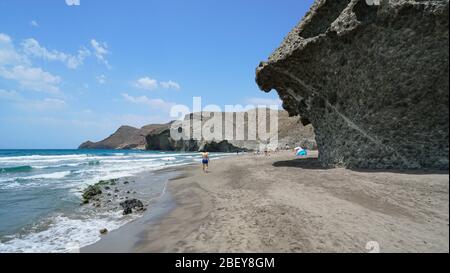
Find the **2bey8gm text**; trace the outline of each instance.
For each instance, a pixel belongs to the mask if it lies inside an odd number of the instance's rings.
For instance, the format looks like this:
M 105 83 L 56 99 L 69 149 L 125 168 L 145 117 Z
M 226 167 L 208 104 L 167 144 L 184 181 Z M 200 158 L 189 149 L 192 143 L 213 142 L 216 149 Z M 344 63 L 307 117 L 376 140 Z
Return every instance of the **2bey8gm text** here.
M 236 257 L 232 258 L 230 257 L 226 258 L 208 259 L 193 259 L 182 257 L 184 258 L 176 260 L 175 264 L 175 268 L 180 269 L 187 269 L 192 268 L 201 269 L 204 271 L 208 270 L 208 268 L 213 268 L 217 269 L 224 268 L 275 268 L 275 258 L 251 258 L 253 257 L 245 258 L 240 258 Z

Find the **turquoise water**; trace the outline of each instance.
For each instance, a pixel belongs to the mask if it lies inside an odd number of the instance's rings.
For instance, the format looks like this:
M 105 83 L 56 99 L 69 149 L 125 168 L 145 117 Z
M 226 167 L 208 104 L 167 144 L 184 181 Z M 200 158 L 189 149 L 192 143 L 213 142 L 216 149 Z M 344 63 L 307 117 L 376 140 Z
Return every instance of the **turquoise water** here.
M 191 163 L 200 160 L 199 153 L 178 153 L 143 151 L 93 150 L 0 150 L 0 252 L 63 252 L 68 250 L 71 244 L 82 246 L 95 242 L 98 238 L 98 229 L 106 227 L 110 230 L 120 227 L 127 221 L 120 213 L 107 215 L 86 215 L 80 211 L 81 190 L 88 185 L 96 183 L 100 180 L 133 176 L 141 172 L 154 170 Z M 225 155 L 221 154 L 211 154 L 212 159 Z

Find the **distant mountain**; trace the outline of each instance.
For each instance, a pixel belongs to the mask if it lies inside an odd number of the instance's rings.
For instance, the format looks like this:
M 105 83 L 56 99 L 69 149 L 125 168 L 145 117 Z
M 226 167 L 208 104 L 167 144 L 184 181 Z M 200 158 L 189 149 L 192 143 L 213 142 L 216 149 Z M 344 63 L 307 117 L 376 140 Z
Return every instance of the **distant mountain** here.
M 125 149 L 123 150 L 132 149 L 146 150 L 146 136 L 151 133 L 160 129 L 161 128 L 170 128 L 170 123 L 168 124 L 159 124 L 147 125 L 139 129 L 134 127 L 128 126 L 122 126 L 114 133 L 107 138 L 101 141 L 97 142 L 87 141 L 80 145 L 78 149 Z
M 170 129 L 172 122 L 165 124 L 154 124 L 145 126 L 140 129 L 128 126 L 122 126 L 113 134 L 107 138 L 99 142 L 95 142 L 88 141 L 80 145 L 79 149 L 126 149 L 184 151 L 196 151 L 204 149 L 213 152 L 229 152 L 259 150 L 265 144 L 255 140 L 226 140 L 218 142 L 209 142 L 202 140 L 184 140 L 174 141 L 170 136 Z M 278 114 L 278 148 L 292 147 L 300 145 L 309 149 L 317 149 L 314 130 L 311 125 L 304 126 L 301 121 L 301 117 L 290 117 L 286 111 L 279 111 Z M 197 114 L 191 114 L 186 116 L 185 120 L 194 119 L 201 119 L 202 124 L 208 121 L 208 118 L 202 118 Z M 245 132 L 248 128 L 248 121 L 246 120 L 244 127 Z M 233 122 L 233 128 L 236 129 L 237 125 Z M 212 117 L 216 113 L 209 113 Z M 256 110 L 250 110 L 249 113 Z M 267 112 L 268 117 L 271 114 Z M 272 149 L 277 147 L 269 147 Z

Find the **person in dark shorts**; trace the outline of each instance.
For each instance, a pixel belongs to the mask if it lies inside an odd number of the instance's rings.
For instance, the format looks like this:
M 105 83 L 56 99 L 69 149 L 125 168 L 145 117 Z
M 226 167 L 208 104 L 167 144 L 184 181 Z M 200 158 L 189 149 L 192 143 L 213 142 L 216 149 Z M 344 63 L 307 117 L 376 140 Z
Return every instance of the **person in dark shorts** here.
M 203 151 L 202 154 L 202 164 L 203 170 L 206 174 L 208 172 L 209 162 L 209 153 L 207 151 Z

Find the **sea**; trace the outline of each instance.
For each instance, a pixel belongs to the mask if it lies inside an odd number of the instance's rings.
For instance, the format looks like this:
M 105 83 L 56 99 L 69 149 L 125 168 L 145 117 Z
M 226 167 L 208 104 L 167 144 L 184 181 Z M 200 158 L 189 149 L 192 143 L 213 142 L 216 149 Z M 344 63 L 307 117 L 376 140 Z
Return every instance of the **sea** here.
M 24 252 L 28 253 L 39 252 L 70 252 L 78 248 L 94 243 L 100 239 L 99 230 L 103 228 L 114 230 L 132 220 L 128 217 L 124 217 L 120 211 L 116 213 L 85 213 L 80 208 L 81 197 L 83 189 L 102 180 L 130 177 L 143 173 L 202 161 L 199 153 L 188 153 L 132 150 L 128 151 L 108 150 L 0 150 L 0 253 L 11 252 Z M 228 155 L 214 152 L 210 156 L 212 160 Z M 152 183 L 150 175 L 148 183 Z

